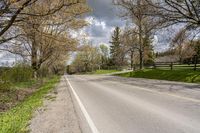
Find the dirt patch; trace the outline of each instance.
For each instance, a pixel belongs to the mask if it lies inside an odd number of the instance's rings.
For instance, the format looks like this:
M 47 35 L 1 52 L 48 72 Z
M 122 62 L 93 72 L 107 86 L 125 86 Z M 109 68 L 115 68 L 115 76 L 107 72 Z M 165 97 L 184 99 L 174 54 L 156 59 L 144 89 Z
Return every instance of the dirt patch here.
M 46 96 L 46 99 L 44 103 L 44 106 L 36 111 L 35 116 L 31 121 L 30 124 L 30 129 L 31 133 L 81 133 L 81 130 L 79 125 L 79 121 L 75 111 L 74 107 L 70 93 L 68 89 L 69 89 L 65 81 L 64 77 L 63 77 L 60 82 L 55 91 L 54 91 L 50 94 Z
M 0 112 L 5 112 L 15 106 L 22 101 L 27 97 L 31 95 L 32 93 L 36 91 L 36 89 L 26 88 L 22 89 L 12 89 L 4 91 L 0 91 Z

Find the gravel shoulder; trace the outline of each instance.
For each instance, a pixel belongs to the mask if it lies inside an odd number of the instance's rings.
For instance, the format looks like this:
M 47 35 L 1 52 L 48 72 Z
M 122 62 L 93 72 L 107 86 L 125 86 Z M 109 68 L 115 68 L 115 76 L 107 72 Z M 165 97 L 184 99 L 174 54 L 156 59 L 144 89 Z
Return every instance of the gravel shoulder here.
M 80 133 L 82 132 L 80 127 L 79 120 L 76 113 L 73 103 L 69 88 L 63 76 L 61 80 L 56 89 L 48 95 L 46 97 L 44 104 L 44 106 L 36 111 L 33 119 L 31 120 L 30 125 L 30 132 L 33 133 Z

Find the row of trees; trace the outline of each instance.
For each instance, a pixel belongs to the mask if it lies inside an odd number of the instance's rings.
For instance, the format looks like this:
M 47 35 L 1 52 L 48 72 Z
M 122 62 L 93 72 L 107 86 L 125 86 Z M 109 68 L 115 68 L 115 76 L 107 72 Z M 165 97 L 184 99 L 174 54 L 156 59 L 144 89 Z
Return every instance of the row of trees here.
M 175 37 L 172 41 L 170 48 L 163 52 L 160 52 L 156 53 L 157 62 L 179 62 L 181 64 L 185 63 L 189 64 L 194 63 L 195 57 L 196 56 L 199 60 L 200 58 L 200 40 L 196 40 L 192 41 L 187 39 L 183 42 L 181 43 L 174 43 L 175 40 L 174 39 L 178 36 L 175 36 Z M 170 56 L 170 60 L 169 58 Z
M 171 42 L 165 42 L 171 44 L 170 49 L 163 53 L 166 54 L 167 52 L 169 56 L 172 54 L 178 56 L 180 62 L 182 62 L 184 58 L 190 58 L 199 53 L 199 45 L 200 19 L 200 2 L 196 0 L 113 0 L 113 4 L 121 11 L 119 16 L 122 18 L 127 20 L 128 25 L 124 28 L 116 27 L 112 35 L 111 42 L 110 40 L 111 45 L 110 50 L 108 61 L 106 62 L 107 66 L 115 66 L 119 68 L 131 64 L 131 68 L 134 68 L 135 64 L 139 64 L 139 68 L 143 70 L 144 64 L 152 64 L 155 60 L 155 59 L 159 54 L 154 53 L 154 45 L 153 47 L 154 36 L 159 33 L 159 29 L 165 29 L 169 27 L 174 25 L 179 28 L 175 36 L 171 36 L 172 39 Z M 100 55 L 96 50 L 98 59 L 93 59 L 98 63 L 91 63 L 92 65 L 97 64 L 94 66 L 101 66 Z M 88 71 L 87 70 L 88 63 L 83 63 L 86 67 L 79 67 L 84 69 L 84 71 Z M 78 54 L 77 59 L 83 56 Z M 92 66 L 90 70 L 94 69 Z M 94 58 L 94 55 L 90 56 Z M 83 58 L 84 62 L 86 62 Z
M 2 0 L 0 3 L 0 51 L 7 51 L 11 53 L 20 55 L 26 61 L 30 62 L 31 66 L 34 71 L 34 76 L 37 77 L 41 68 L 47 68 L 51 71 L 55 73 L 64 68 L 70 52 L 76 50 L 79 43 L 77 38 L 71 38 L 70 31 L 79 29 L 87 25 L 87 23 L 79 17 L 90 11 L 90 9 L 87 4 L 85 0 L 22 0 Z
M 95 46 L 88 42 L 83 45 L 79 47 L 79 51 L 78 51 L 74 60 L 72 63 L 70 70 L 72 72 L 91 72 L 98 69 L 108 69 L 109 66 L 111 61 L 109 55 L 109 49 L 107 45 L 102 44 L 99 46 Z
M 113 0 L 114 5 L 116 5 L 121 11 L 120 17 L 124 18 L 130 23 L 129 27 L 124 29 L 121 34 L 121 40 L 119 33 L 119 28 L 115 29 L 112 39 L 111 53 L 115 62 L 117 62 L 116 65 L 120 65 L 129 50 L 131 59 L 131 66 L 133 66 L 133 59 L 136 60 L 138 56 L 139 60 L 140 69 L 143 69 L 144 63 L 149 62 L 146 60 L 153 60 L 155 54 L 154 53 L 152 44 L 154 37 L 155 33 L 161 29 L 166 28 L 172 25 L 177 25 L 175 26 L 180 27 L 179 32 L 175 35 L 171 41 L 171 49 L 176 49 L 177 53 L 180 57 L 180 61 L 182 60 L 181 53 L 188 54 L 187 56 L 193 56 L 194 54 L 198 54 L 198 50 L 194 50 L 194 47 L 190 46 L 195 44 L 193 43 L 198 43 L 198 39 L 200 23 L 200 2 L 196 0 L 127 0 Z M 123 55 L 118 51 L 116 47 L 121 48 Z M 184 52 L 184 49 L 187 49 L 187 53 Z M 136 55 L 136 57 L 133 56 Z
M 171 40 L 169 49 L 165 51 L 156 53 L 154 52 L 154 48 L 152 42 L 153 38 L 147 42 L 144 48 L 143 56 L 143 60 L 145 65 L 152 65 L 156 62 L 179 62 L 180 64 L 185 63 L 193 62 L 194 58 L 196 55 L 199 59 L 200 57 L 200 41 L 198 38 L 194 39 L 190 32 L 188 32 L 185 28 L 181 28 L 173 37 L 172 35 L 172 40 Z M 131 27 L 126 27 L 123 29 L 118 28 L 120 27 L 116 27 L 113 33 L 110 49 L 110 54 L 113 67 L 114 66 L 118 66 L 119 68 L 125 66 L 127 66 L 127 64 L 131 64 L 130 65 L 133 70 L 135 64 L 139 64 L 140 60 L 139 59 L 139 48 L 138 37 L 136 36 L 132 36 L 136 34 L 130 34 L 131 30 L 132 30 Z
M 84 41 L 83 45 L 80 46 L 79 49 L 76 54 L 75 58 L 70 67 L 70 71 L 73 72 L 90 72 L 99 69 L 119 69 L 128 68 L 128 65 L 131 64 L 131 68 L 133 69 L 135 65 L 139 63 L 139 55 L 138 57 L 139 51 L 139 46 L 137 42 L 137 38 L 135 35 L 134 38 L 130 32 L 130 28 L 128 27 L 124 28 L 126 29 L 121 29 L 118 27 L 116 27 L 112 35 L 112 39 L 110 47 L 104 44 L 99 45 L 93 45 L 90 43 L 86 41 Z M 153 54 L 152 46 L 149 42 L 148 45 L 145 46 L 144 51 L 144 61 L 147 65 L 153 62 L 154 55 Z
M 112 63 L 114 66 L 123 67 L 128 65 L 129 63 L 131 67 L 132 70 L 136 64 L 140 64 L 140 68 L 144 67 L 143 66 L 143 64 L 152 64 L 154 59 L 154 53 L 152 43 L 150 39 L 148 41 L 146 40 L 145 44 L 142 48 L 142 51 L 141 50 L 141 46 L 139 44 L 139 40 L 136 34 L 132 34 L 132 30 L 131 27 L 125 27 L 125 28 L 120 30 L 120 28 L 118 27 L 116 27 L 113 34 L 110 48 L 110 52 Z M 141 52 L 142 52 L 142 56 L 141 53 Z

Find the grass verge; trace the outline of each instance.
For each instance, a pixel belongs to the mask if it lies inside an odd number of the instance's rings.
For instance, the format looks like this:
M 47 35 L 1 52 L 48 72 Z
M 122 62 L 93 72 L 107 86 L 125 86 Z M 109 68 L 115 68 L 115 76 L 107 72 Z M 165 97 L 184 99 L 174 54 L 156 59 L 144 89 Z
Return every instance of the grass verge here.
M 29 88 L 35 85 L 37 82 L 36 80 L 32 80 L 28 82 L 18 82 L 12 85 L 13 87 L 18 88 Z
M 156 79 L 161 80 L 176 81 L 192 83 L 200 83 L 200 71 L 186 70 L 168 70 L 152 69 L 147 69 L 143 70 L 134 72 L 125 73 L 121 74 L 117 74 L 117 76 L 128 77 L 139 78 Z
M 116 72 L 121 72 L 118 70 L 96 70 L 96 71 L 88 73 L 89 74 L 108 74 Z
M 53 78 L 47 82 L 29 97 L 15 107 L 8 111 L 0 114 L 0 133 L 23 133 L 28 132 L 27 129 L 28 123 L 29 121 L 32 117 L 33 112 L 39 107 L 42 106 L 43 101 L 43 97 L 52 89 L 54 88 L 55 84 L 59 81 L 59 77 L 55 77 Z

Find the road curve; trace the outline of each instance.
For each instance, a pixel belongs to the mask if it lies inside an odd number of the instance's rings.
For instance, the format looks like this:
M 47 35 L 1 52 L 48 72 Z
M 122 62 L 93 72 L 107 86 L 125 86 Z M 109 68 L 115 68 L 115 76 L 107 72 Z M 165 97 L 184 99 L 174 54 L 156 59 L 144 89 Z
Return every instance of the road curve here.
M 199 86 L 194 84 L 185 84 L 172 82 L 151 80 L 137 79 L 128 79 L 116 77 L 108 76 L 99 76 L 76 75 L 67 77 L 71 85 L 75 90 L 80 99 L 87 111 L 99 132 L 100 133 L 200 133 L 200 101 L 199 97 L 198 97 L 200 93 Z

